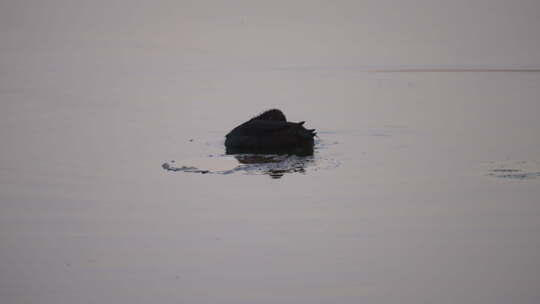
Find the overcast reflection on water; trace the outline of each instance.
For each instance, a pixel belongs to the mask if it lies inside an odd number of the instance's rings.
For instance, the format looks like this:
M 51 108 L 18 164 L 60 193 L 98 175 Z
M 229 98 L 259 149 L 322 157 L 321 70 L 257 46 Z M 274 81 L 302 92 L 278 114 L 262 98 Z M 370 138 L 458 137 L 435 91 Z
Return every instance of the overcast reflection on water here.
M 0 303 L 237 303 L 478 303 L 539 303 L 540 243 L 540 165 L 540 72 L 540 1 L 473 0 L 441 1 L 101 1 L 1 1 L 0 7 Z M 268 108 L 281 108 L 290 121 L 302 121 L 319 132 L 313 156 L 225 155 L 224 136 L 234 127 Z

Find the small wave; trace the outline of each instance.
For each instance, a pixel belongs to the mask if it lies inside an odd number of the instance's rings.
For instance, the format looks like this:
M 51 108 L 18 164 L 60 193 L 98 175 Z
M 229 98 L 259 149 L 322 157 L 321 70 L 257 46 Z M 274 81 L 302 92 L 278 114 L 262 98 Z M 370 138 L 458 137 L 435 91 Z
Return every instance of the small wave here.
M 540 177 L 540 172 L 522 172 L 521 170 L 509 169 L 496 169 L 490 171 L 492 172 L 487 175 L 490 176 L 499 178 L 512 179 L 524 180 L 527 179 L 535 179 Z
M 497 167 L 489 170 L 488 176 L 505 179 L 526 180 L 536 179 L 540 178 L 540 168 L 538 167 L 539 163 L 535 161 L 510 161 L 506 160 L 508 161 L 497 162 Z

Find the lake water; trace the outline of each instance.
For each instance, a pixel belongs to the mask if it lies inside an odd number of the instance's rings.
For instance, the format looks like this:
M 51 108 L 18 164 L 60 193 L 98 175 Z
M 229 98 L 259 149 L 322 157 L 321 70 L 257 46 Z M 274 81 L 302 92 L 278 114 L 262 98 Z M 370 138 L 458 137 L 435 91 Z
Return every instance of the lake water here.
M 454 70 L 417 68 L 402 70 L 381 65 L 366 66 L 352 61 L 317 63 L 315 59 L 301 57 L 300 46 L 292 44 L 292 58 L 281 52 L 269 62 L 251 57 L 243 61 L 226 46 L 219 55 L 205 55 L 204 50 L 192 49 L 177 56 L 154 27 L 134 36 L 111 25 L 89 32 L 86 21 L 50 19 L 17 7 L 15 16 L 30 16 L 37 26 L 5 29 L 8 46 L 1 47 L 0 103 L 0 303 L 468 303 L 537 303 L 540 299 L 540 72 L 526 71 Z M 224 155 L 224 135 L 238 124 L 269 108 L 281 108 L 290 121 L 306 121 L 306 127 L 319 130 L 314 154 L 310 157 L 236 157 Z M 210 35 L 191 40 L 195 46 L 212 46 L 219 35 L 205 27 L 189 30 Z M 267 54 L 257 45 L 242 50 L 243 54 Z M 249 30 L 236 37 L 228 31 L 228 40 L 252 37 Z M 161 30 L 173 22 L 166 18 L 156 26 Z M 137 18 L 122 20 L 135 25 Z M 20 38 L 29 34 L 34 43 Z M 130 39 L 114 40 L 125 33 Z M 248 18 L 233 27 L 254 21 Z M 155 44 L 167 50 L 156 52 Z M 72 23 L 80 27 L 59 27 Z M 208 24 L 207 19 L 192 24 Z

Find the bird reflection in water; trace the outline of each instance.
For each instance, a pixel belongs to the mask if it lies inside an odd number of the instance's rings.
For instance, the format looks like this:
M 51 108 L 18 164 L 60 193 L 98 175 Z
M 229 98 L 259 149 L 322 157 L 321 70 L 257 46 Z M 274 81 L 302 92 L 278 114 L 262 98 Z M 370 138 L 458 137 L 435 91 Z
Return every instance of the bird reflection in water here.
M 272 179 L 278 179 L 289 173 L 304 173 L 306 172 L 305 168 L 315 162 L 313 156 L 278 155 L 248 154 L 239 154 L 234 156 L 237 161 L 245 166 L 244 169 L 248 171 L 260 172 L 264 174 L 268 174 Z
M 236 127 L 226 135 L 225 145 L 227 154 L 232 155 L 241 163 L 246 170 L 255 170 L 269 175 L 277 180 L 287 173 L 305 173 L 305 167 L 313 160 L 315 129 L 306 129 L 303 122 L 288 122 L 282 111 L 275 109 L 270 109 Z
M 167 171 L 174 172 L 179 172 L 209 174 L 215 174 L 226 175 L 236 173 L 241 173 L 249 175 L 259 175 L 263 174 L 268 175 L 274 179 L 278 179 L 289 173 L 306 173 L 306 168 L 316 164 L 313 156 L 280 155 L 258 154 L 235 154 L 233 155 L 223 155 L 204 158 L 199 158 L 182 161 L 179 165 L 173 160 L 162 164 L 162 168 Z

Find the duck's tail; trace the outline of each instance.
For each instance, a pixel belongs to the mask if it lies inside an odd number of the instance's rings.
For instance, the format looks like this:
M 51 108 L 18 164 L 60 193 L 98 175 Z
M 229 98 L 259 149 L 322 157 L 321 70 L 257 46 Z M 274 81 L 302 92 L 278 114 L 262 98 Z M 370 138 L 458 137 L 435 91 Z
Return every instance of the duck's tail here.
M 297 123 L 298 127 L 297 135 L 298 134 L 302 137 L 306 139 L 312 140 L 317 133 L 316 133 L 315 129 L 307 129 L 302 126 L 304 123 L 304 121 Z

